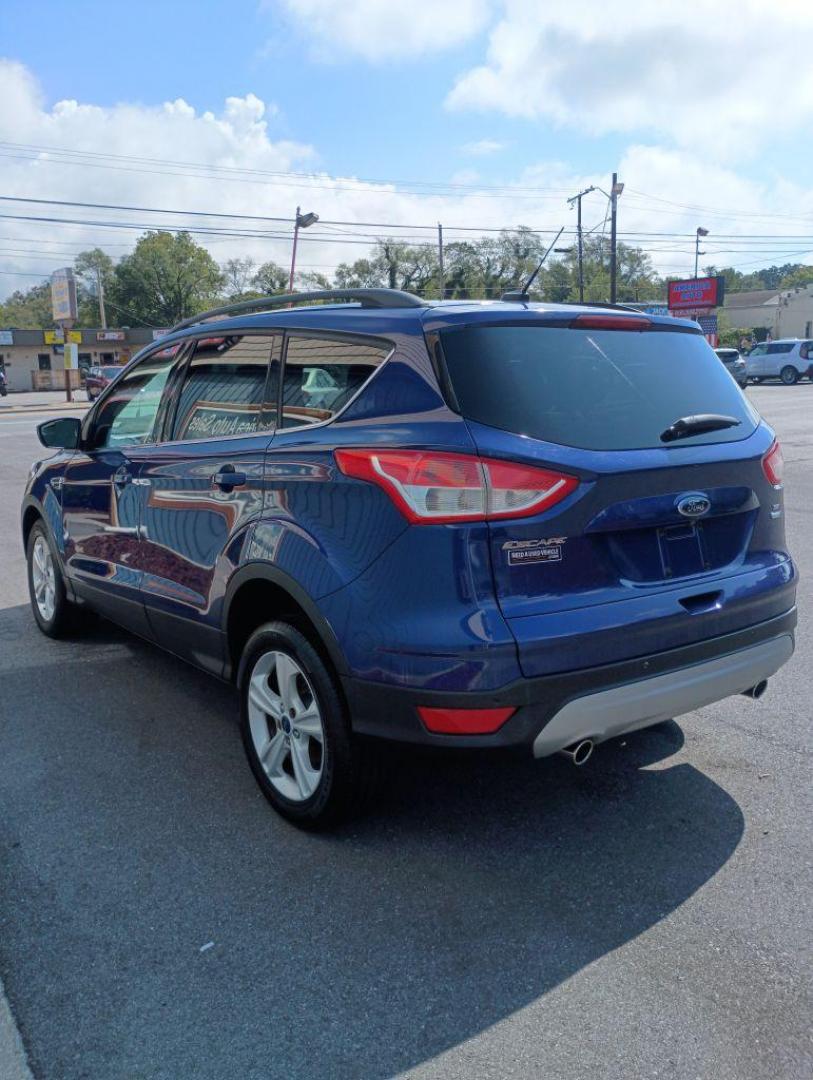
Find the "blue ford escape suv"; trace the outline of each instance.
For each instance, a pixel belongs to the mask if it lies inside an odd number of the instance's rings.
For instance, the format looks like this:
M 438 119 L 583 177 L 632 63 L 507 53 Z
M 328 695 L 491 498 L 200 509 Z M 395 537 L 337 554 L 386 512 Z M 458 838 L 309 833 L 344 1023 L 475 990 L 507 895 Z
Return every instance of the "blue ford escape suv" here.
M 564 750 L 580 764 L 600 742 L 744 691 L 756 697 L 794 651 L 796 573 L 784 540 L 781 452 L 775 438 L 719 362 L 695 323 L 613 309 L 510 301 L 435 303 L 390 290 L 353 290 L 271 298 L 205 313 L 139 353 L 83 418 L 56 418 L 39 425 L 40 440 L 59 452 L 34 467 L 23 501 L 22 522 L 34 618 L 46 635 L 61 636 L 90 608 L 240 688 L 242 738 L 256 780 L 277 811 L 302 825 L 324 825 L 343 814 L 365 790 L 374 767 L 374 737 L 449 747 L 522 747 L 539 758 Z

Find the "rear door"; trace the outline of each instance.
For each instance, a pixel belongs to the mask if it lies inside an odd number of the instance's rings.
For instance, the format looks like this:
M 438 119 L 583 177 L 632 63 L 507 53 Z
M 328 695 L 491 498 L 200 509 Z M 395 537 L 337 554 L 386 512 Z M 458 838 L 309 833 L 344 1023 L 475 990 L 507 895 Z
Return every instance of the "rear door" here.
M 778 497 L 761 464 L 774 439 L 700 334 L 639 321 L 644 330 L 626 331 L 627 316 L 609 316 L 571 325 L 482 325 L 449 329 L 441 333 L 446 366 L 458 404 L 481 456 L 521 461 L 579 481 L 577 488 L 539 515 L 490 522 L 492 565 L 498 601 L 519 643 L 522 668 L 527 676 L 588 666 L 671 648 L 759 621 L 791 605 L 774 590 L 790 578 Z M 702 413 L 729 417 L 725 427 L 672 440 L 662 437 L 675 421 Z
M 222 601 L 230 575 L 238 564 L 252 523 L 263 507 L 263 460 L 276 426 L 281 337 L 270 333 L 245 333 L 197 338 L 165 419 L 162 440 L 133 454 L 139 484 L 142 575 L 140 585 L 152 633 L 163 647 L 218 673 L 222 668 L 221 627 Z

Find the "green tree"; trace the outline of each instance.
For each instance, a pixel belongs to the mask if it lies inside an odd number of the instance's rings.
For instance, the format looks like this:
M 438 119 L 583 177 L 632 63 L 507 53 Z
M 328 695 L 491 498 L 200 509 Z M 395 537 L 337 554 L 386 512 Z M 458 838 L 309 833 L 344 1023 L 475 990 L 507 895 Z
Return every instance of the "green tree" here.
M 779 288 L 788 289 L 802 287 L 813 284 L 813 266 L 798 266 L 794 270 L 787 274 L 781 279 Z
M 115 269 L 112 293 L 118 314 L 128 318 L 132 324 L 142 321 L 149 325 L 168 326 L 217 304 L 224 282 L 223 275 L 211 255 L 186 233 L 148 232 L 139 239 L 133 252 L 120 260 Z
M 100 281 L 106 299 L 114 287 L 115 275 L 113 259 L 98 247 L 78 253 L 74 261 L 74 269 L 77 280 L 78 319 L 77 326 L 100 326 L 99 293 L 98 289 Z M 115 311 L 108 314 L 108 321 L 115 326 L 118 320 Z
M 257 270 L 252 279 L 251 285 L 253 290 L 256 290 L 256 295 L 270 295 L 287 292 L 290 272 L 271 260 L 262 264 Z
M 0 326 L 5 328 L 36 329 L 52 327 L 53 323 L 50 282 L 45 281 L 24 291 L 18 290 L 11 294 L 0 306 Z
M 436 295 L 438 275 L 438 261 L 436 248 L 430 245 L 410 245 L 394 239 L 389 239 L 376 243 L 372 257 L 362 258 L 351 264 L 340 264 L 335 271 L 336 288 L 385 287 L 409 291 L 423 295 L 431 295 L 434 289 Z
M 225 287 L 225 298 L 230 301 L 238 301 L 242 299 L 250 298 L 253 294 L 253 281 L 256 271 L 256 262 L 250 257 L 228 259 L 222 266 L 222 270 Z

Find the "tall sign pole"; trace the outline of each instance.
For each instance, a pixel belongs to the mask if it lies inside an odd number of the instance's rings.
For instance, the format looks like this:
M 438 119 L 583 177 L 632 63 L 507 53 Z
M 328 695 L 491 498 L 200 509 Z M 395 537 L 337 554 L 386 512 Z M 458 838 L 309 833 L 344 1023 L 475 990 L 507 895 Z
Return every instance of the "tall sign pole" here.
M 52 310 L 54 322 L 62 328 L 64 370 L 66 401 L 72 402 L 71 373 L 75 366 L 74 361 L 76 350 L 68 340 L 70 332 L 77 318 L 77 290 L 73 269 L 63 268 L 54 272 L 51 277 Z

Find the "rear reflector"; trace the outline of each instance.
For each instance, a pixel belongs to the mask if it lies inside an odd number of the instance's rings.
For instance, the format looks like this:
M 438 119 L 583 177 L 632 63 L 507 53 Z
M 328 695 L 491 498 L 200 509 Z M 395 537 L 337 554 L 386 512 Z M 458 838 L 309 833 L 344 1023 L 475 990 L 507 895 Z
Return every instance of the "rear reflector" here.
M 763 470 L 768 480 L 773 486 L 777 487 L 782 486 L 784 466 L 784 460 L 781 447 L 778 441 L 774 441 L 772 446 L 762 460 Z
M 643 331 L 651 327 L 652 323 L 650 319 L 631 316 L 609 314 L 607 315 L 580 315 L 570 324 L 571 328 L 588 329 Z
M 513 707 L 506 707 L 486 709 L 462 709 L 418 707 L 418 713 L 428 731 L 441 734 L 461 735 L 490 734 L 496 732 L 517 710 Z
M 338 466 L 345 475 L 371 482 L 383 488 L 408 520 L 414 524 L 438 524 L 520 517 L 539 513 L 561 501 L 578 486 L 578 478 L 556 471 L 517 463 L 460 454 L 429 451 L 352 449 L 334 451 Z

